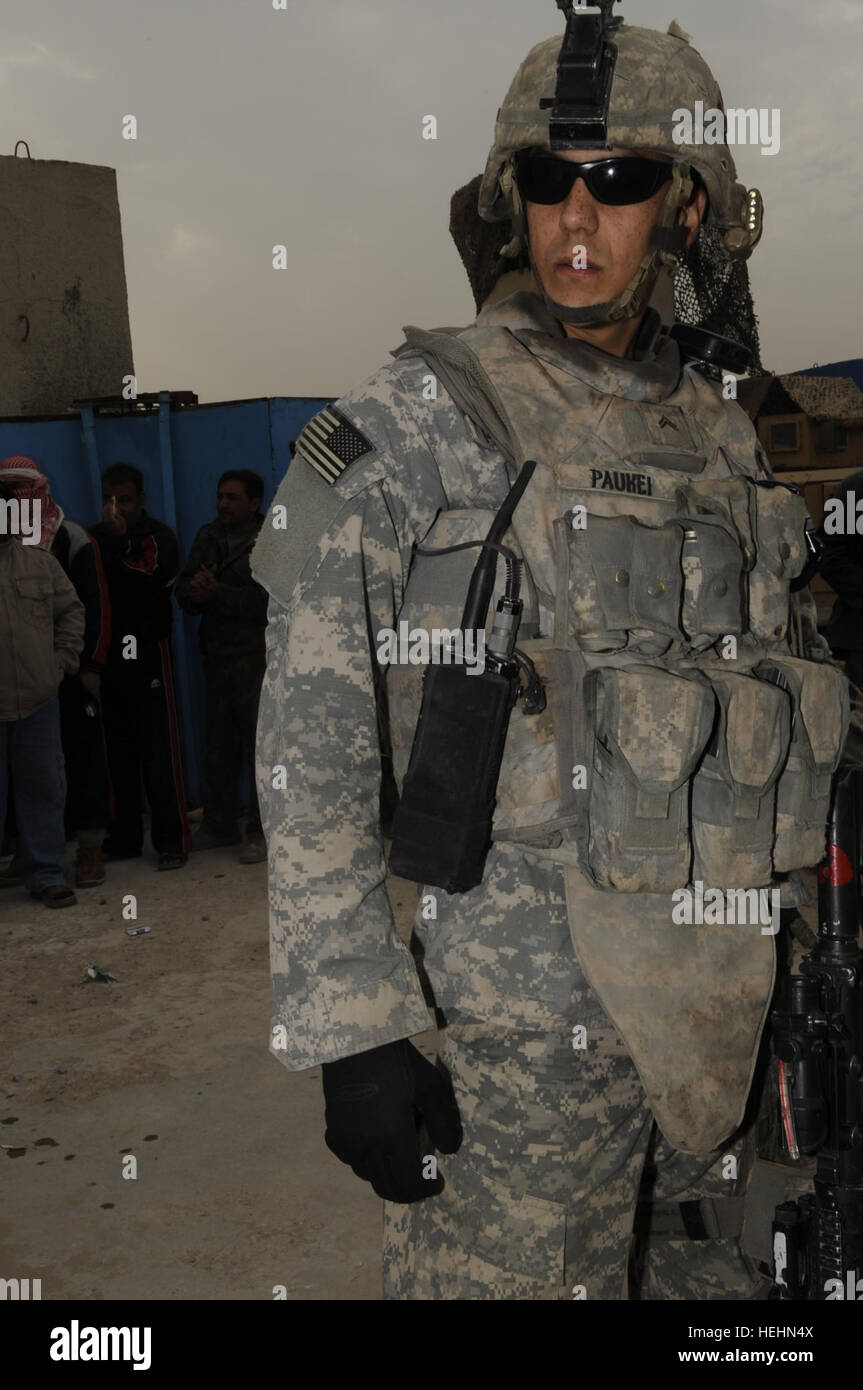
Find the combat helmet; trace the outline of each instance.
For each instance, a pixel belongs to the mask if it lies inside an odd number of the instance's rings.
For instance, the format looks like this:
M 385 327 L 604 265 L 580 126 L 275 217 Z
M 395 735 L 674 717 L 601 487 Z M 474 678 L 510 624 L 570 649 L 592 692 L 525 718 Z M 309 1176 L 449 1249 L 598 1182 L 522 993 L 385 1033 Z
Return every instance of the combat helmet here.
M 722 93 L 708 66 L 675 21 L 666 33 L 625 24 L 610 13 L 615 0 L 600 0 L 588 13 L 595 15 L 592 31 L 585 30 L 588 10 L 567 0 L 556 0 L 568 19 L 563 43 L 558 35 L 536 44 L 519 67 L 497 116 L 494 141 L 480 185 L 477 211 L 486 222 L 510 221 L 513 235 L 499 254 L 530 259 L 526 215 L 516 182 L 514 156 L 520 149 L 625 148 L 662 155 L 673 161 L 672 177 L 653 235 L 653 246 L 629 283 L 613 301 L 574 309 L 550 299 L 536 274 L 547 305 L 559 320 L 576 323 L 603 323 L 638 314 L 646 303 L 656 271 L 664 265 L 676 271 L 682 261 L 685 232 L 676 225 L 677 211 L 688 203 L 695 185 L 691 170 L 699 174 L 710 201 L 699 239 L 707 232 L 714 258 L 721 258 L 720 277 L 725 279 L 729 261 L 742 262 L 750 255 L 761 235 L 763 206 L 760 193 L 738 183 L 734 160 L 726 143 L 690 144 L 679 141 L 685 130 L 678 113 L 695 111 L 695 101 L 724 112 Z M 590 103 L 567 107 L 564 98 L 578 91 L 580 83 L 593 84 L 594 109 L 589 119 L 582 118 Z M 587 50 L 594 44 L 592 64 Z

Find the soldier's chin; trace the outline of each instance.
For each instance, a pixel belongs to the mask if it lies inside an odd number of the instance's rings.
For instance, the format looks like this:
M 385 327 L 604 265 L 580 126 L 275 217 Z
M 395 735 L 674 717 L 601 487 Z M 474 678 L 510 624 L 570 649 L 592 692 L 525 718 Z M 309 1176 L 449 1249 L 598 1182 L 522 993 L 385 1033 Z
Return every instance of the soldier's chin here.
M 543 274 L 543 285 L 550 298 L 560 304 L 573 308 L 584 308 L 604 302 L 610 297 L 602 286 L 604 276 L 602 271 L 574 273 L 553 266 L 550 272 Z
M 555 285 L 573 297 L 575 304 L 584 305 L 603 302 L 607 297 L 604 287 L 605 276 L 603 270 L 590 270 L 580 271 L 555 268 Z

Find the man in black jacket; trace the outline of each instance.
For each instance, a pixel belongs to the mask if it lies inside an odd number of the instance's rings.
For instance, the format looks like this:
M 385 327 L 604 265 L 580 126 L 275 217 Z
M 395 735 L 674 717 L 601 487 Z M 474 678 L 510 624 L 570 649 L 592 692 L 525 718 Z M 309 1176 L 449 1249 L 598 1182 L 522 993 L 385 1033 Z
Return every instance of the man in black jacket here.
M 172 587 L 179 568 L 179 545 L 172 529 L 146 512 L 142 473 L 131 465 L 117 461 L 102 474 L 103 520 L 91 529 L 101 549 L 113 613 L 113 630 L 103 682 L 103 714 L 116 809 L 103 850 L 113 860 L 140 856 L 143 842 L 141 779 L 151 809 L 151 838 L 159 871 L 182 867 L 189 852 L 190 835 L 186 811 L 170 649 Z
M 178 601 L 186 613 L 201 616 L 200 637 L 206 684 L 204 817 L 192 841 L 193 848 L 211 848 L 240 843 L 238 785 L 244 755 L 249 766 L 249 805 L 245 844 L 238 857 L 242 863 L 254 863 L 266 858 L 255 780 L 255 743 L 259 695 L 266 664 L 265 647 L 268 595 L 252 578 L 248 558 L 264 519 L 260 511 L 264 488 L 263 478 L 246 469 L 225 471 L 217 484 L 217 520 L 200 527 L 175 590 Z

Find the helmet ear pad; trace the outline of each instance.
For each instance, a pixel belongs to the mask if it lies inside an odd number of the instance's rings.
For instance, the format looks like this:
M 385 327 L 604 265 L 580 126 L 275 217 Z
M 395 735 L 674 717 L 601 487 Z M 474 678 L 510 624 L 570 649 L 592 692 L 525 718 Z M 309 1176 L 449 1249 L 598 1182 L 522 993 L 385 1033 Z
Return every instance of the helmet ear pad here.
M 507 157 L 502 166 L 498 178 L 498 184 L 504 205 L 510 209 L 509 219 L 513 237 L 501 248 L 500 255 L 509 259 L 519 257 L 519 267 L 527 254 L 527 217 L 515 174 L 514 153 Z

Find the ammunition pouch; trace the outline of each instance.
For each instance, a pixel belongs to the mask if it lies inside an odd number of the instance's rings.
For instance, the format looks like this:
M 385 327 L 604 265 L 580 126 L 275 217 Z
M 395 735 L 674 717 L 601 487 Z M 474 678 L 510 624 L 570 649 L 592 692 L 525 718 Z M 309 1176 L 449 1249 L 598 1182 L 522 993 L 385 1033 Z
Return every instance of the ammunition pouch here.
M 583 847 L 590 876 L 597 885 L 627 892 L 659 892 L 688 882 L 690 862 L 689 784 L 713 725 L 714 703 L 709 685 L 696 674 L 673 674 L 660 668 L 635 665 L 622 669 L 591 670 L 584 683 L 583 695 L 592 766 L 588 793 L 587 842 Z
M 555 678 L 562 835 L 577 848 L 580 866 L 595 886 L 630 893 L 670 893 L 696 880 L 710 887 L 768 888 L 776 874 L 816 863 L 823 855 L 828 788 L 849 726 L 846 680 L 836 668 L 789 657 L 769 659 L 748 672 L 724 670 L 721 660 L 671 669 L 638 663 L 586 669 L 582 654 L 554 652 L 551 665 Z
M 692 783 L 693 878 L 711 886 L 730 885 L 760 887 L 769 885 L 773 874 L 772 858 L 777 780 L 789 751 L 790 705 L 784 690 L 747 674 L 713 671 L 711 683 L 717 704 L 717 727 Z
M 757 669 L 764 680 L 783 678 L 794 704 L 789 753 L 777 785 L 775 840 L 773 852 L 774 867 L 777 872 L 785 872 L 802 864 L 815 864 L 825 852 L 825 830 L 830 798 L 831 781 L 850 722 L 850 699 L 847 679 L 836 667 L 785 656 L 772 657 Z

